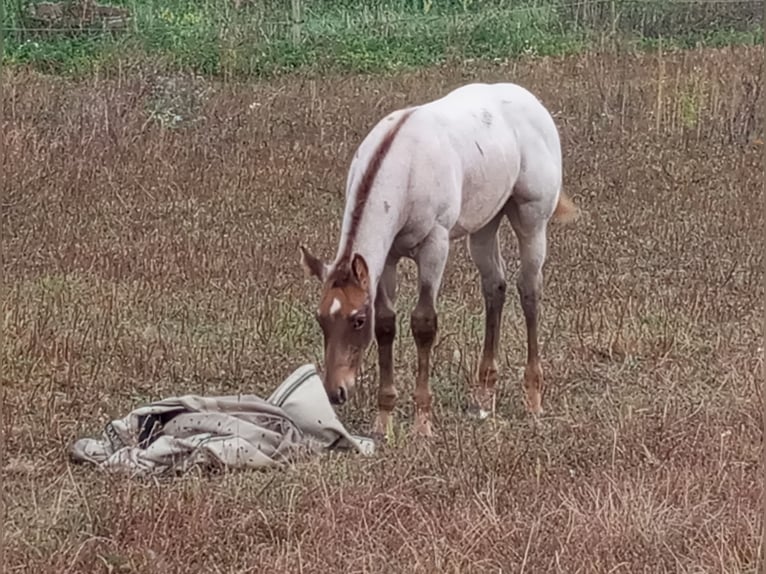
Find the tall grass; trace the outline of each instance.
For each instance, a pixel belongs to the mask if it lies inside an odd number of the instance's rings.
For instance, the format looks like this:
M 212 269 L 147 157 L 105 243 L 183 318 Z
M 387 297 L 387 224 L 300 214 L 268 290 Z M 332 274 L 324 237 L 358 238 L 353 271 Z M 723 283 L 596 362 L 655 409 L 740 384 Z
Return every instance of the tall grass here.
M 584 0 L 564 3 L 545 0 L 380 0 L 359 5 L 349 0 L 303 0 L 299 41 L 295 42 L 290 0 L 114 0 L 131 11 L 131 29 L 118 35 L 101 31 L 73 34 L 64 30 L 41 31 L 24 15 L 29 0 L 3 0 L 7 40 L 3 58 L 6 64 L 29 65 L 48 71 L 70 72 L 104 68 L 131 60 L 151 60 L 155 65 L 212 75 L 265 76 L 296 69 L 370 71 L 436 64 L 452 59 L 502 59 L 525 54 L 559 54 L 582 49 L 605 37 L 619 36 L 649 47 L 658 38 L 684 46 L 699 44 L 754 43 L 761 41 L 760 2 L 744 0 L 722 3 L 615 0 Z
M 396 573 L 678 573 L 755 574 L 763 516 L 759 464 L 761 454 L 760 323 L 764 305 L 761 189 L 763 185 L 763 50 L 738 48 L 649 55 L 607 51 L 554 61 L 446 66 L 379 77 L 293 78 L 259 84 L 156 77 L 142 70 L 69 82 L 35 74 L 7 73 L 10 89 L 0 91 L 3 201 L 0 222 L 6 296 L 2 301 L 2 360 L 6 570 L 38 574 L 247 572 Z M 303 278 L 295 244 L 306 241 L 319 256 L 332 257 L 338 237 L 348 165 L 361 138 L 386 111 L 437 97 L 466 77 L 511 78 L 530 88 L 555 112 L 564 148 L 564 186 L 586 215 L 576 225 L 551 228 L 540 329 L 547 388 L 544 416 L 534 421 L 522 405 L 526 331 L 518 297 L 510 291 L 503 316 L 497 419 L 474 425 L 461 410 L 480 358 L 484 319 L 480 280 L 465 242 L 454 243 L 444 277 L 432 364 L 436 439 L 426 444 L 411 439 L 413 375 L 418 357 L 409 324 L 417 289 L 415 264 L 401 264 L 397 303 L 396 380 L 399 396 L 392 441 L 371 458 L 328 456 L 276 473 L 243 472 L 136 481 L 69 464 L 64 453 L 75 438 L 100 435 L 105 423 L 149 401 L 189 393 L 207 395 L 251 393 L 266 397 L 296 365 L 322 361 L 322 334 L 313 316 L 321 285 Z M 364 381 L 338 415 L 351 432 L 367 433 L 377 405 L 377 354 L 374 343 L 365 355 Z M 518 266 L 518 245 L 509 224 L 499 231 L 511 286 Z

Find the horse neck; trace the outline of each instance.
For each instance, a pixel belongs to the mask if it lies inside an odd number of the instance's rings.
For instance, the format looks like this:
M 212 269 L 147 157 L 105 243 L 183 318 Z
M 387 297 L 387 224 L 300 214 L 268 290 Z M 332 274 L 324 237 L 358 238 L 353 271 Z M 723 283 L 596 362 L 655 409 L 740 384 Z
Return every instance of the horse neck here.
M 377 157 L 377 173 L 372 172 L 373 180 L 364 184 L 368 174 L 354 178 L 350 176 L 348 184 L 354 190 L 347 194 L 346 204 L 336 262 L 352 260 L 355 253 L 363 256 L 367 264 L 370 281 L 370 298 L 374 301 L 378 284 L 395 238 L 400 230 L 404 216 L 404 198 L 399 190 L 403 188 L 401 180 L 401 166 L 393 167 L 391 157 L 388 165 L 380 165 L 381 157 Z M 399 165 L 404 163 L 400 157 Z
M 399 229 L 392 226 L 386 227 L 380 225 L 379 222 L 385 219 L 377 217 L 372 213 L 368 213 L 357 229 L 354 237 L 348 238 L 345 228 L 343 232 L 343 239 L 340 244 L 336 259 L 336 263 L 345 257 L 350 261 L 354 254 L 361 254 L 367 264 L 370 281 L 370 297 L 374 302 L 378 284 L 382 275 L 393 241 Z

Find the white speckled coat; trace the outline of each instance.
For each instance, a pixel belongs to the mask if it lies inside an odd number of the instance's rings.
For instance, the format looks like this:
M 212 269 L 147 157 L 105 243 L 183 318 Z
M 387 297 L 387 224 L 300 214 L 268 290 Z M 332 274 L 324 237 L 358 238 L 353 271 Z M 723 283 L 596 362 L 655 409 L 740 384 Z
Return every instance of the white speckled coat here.
M 376 124 L 357 149 L 348 174 L 342 230 L 335 260 L 327 266 L 303 250 L 304 269 L 324 281 L 323 300 L 335 302 L 333 314 L 320 305 L 319 319 L 324 322 L 326 350 L 334 359 L 326 368 L 325 387 L 333 402 L 343 403 L 354 384 L 357 368 L 337 358 L 355 354 L 344 350 L 366 345 L 365 332 L 374 330 L 378 342 L 381 376 L 376 433 L 386 428 L 397 395 L 389 359 L 397 263 L 403 256 L 415 260 L 419 271 L 420 297 L 411 319 L 419 356 L 415 398 L 417 408 L 416 431 L 429 436 L 431 399 L 428 380 L 430 350 L 437 331 L 436 301 L 449 251 L 450 240 L 468 236 L 471 255 L 481 277 L 487 313 L 484 347 L 473 408 L 483 414 L 490 406 L 497 377 L 496 357 L 500 318 L 505 297 L 505 266 L 498 247 L 497 230 L 504 216 L 509 220 L 519 241 L 521 265 L 517 285 L 527 324 L 529 353 L 525 382 L 530 410 L 541 412 L 542 373 L 537 354 L 537 318 L 545 257 L 547 224 L 554 215 L 563 220 L 576 215 L 577 209 L 562 192 L 562 156 L 558 131 L 550 113 L 530 91 L 511 83 L 486 84 L 474 83 L 456 89 L 437 100 L 392 112 Z M 374 320 L 361 327 L 356 319 L 357 338 L 327 326 L 365 314 L 366 307 L 375 307 Z M 354 294 L 354 288 L 368 292 L 367 300 Z

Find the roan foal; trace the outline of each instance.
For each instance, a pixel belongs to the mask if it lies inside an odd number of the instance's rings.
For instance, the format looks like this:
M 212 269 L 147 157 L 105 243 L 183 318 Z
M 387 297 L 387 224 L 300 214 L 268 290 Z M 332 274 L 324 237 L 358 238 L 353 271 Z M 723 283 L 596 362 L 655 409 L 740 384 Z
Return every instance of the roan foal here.
M 402 256 L 416 261 L 420 294 L 410 320 L 418 355 L 414 400 L 416 408 L 414 433 L 431 436 L 429 361 L 437 330 L 436 302 L 452 239 L 468 236 L 470 255 L 480 274 L 485 307 L 485 336 L 471 408 L 485 417 L 493 402 L 498 373 L 496 360 L 503 305 L 506 298 L 505 264 L 500 252 L 497 231 L 503 217 L 507 217 L 519 241 L 520 265 L 517 287 L 526 323 L 528 352 L 524 380 L 528 410 L 540 414 L 544 379 L 538 354 L 538 317 L 542 288 L 542 269 L 546 255 L 546 226 L 552 217 L 562 221 L 573 219 L 579 211 L 562 191 L 562 161 L 559 134 L 550 113 L 532 93 L 512 83 L 488 84 L 474 83 L 458 88 L 436 101 L 392 112 L 379 121 L 357 149 L 348 173 L 342 229 L 335 262 L 326 264 L 300 246 L 303 269 L 323 283 L 317 318 L 324 335 L 324 386 L 331 402 L 342 405 L 352 392 L 363 355 L 374 335 L 378 345 L 379 381 L 378 412 L 372 431 L 376 436 L 386 432 L 397 398 L 393 369 L 393 345 L 395 334 L 396 265 Z

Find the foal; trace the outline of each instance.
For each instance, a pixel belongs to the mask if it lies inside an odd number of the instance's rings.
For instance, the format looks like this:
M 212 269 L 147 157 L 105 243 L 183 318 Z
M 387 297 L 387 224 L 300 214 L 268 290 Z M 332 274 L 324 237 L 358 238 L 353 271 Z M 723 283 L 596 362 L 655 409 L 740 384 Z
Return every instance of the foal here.
M 562 191 L 562 159 L 558 131 L 549 112 L 532 93 L 517 85 L 470 83 L 434 101 L 393 112 L 378 122 L 356 151 L 347 179 L 345 211 L 336 259 L 328 265 L 300 246 L 303 269 L 320 280 L 323 286 L 317 316 L 324 338 L 324 385 L 331 403 L 342 405 L 352 392 L 363 355 L 374 335 L 378 346 L 379 381 L 378 412 L 372 431 L 376 436 L 385 433 L 397 400 L 393 369 L 393 346 L 395 331 L 396 265 L 403 256 L 416 261 L 420 295 L 411 316 L 411 328 L 418 354 L 414 400 L 416 408 L 414 433 L 431 436 L 429 366 L 431 351 L 437 332 L 436 302 L 452 239 L 468 236 L 470 255 L 479 272 L 485 304 L 485 333 L 477 384 L 473 390 L 471 408 L 485 417 L 492 404 L 498 375 L 496 360 L 502 311 L 506 296 L 505 263 L 500 253 L 497 232 L 503 216 L 508 219 L 519 241 L 520 267 L 517 286 L 527 330 L 527 359 L 524 378 L 528 410 L 540 414 L 544 379 L 538 354 L 537 324 L 542 288 L 542 269 L 546 256 L 546 226 L 552 217 L 563 221 L 575 218 L 578 210 Z

